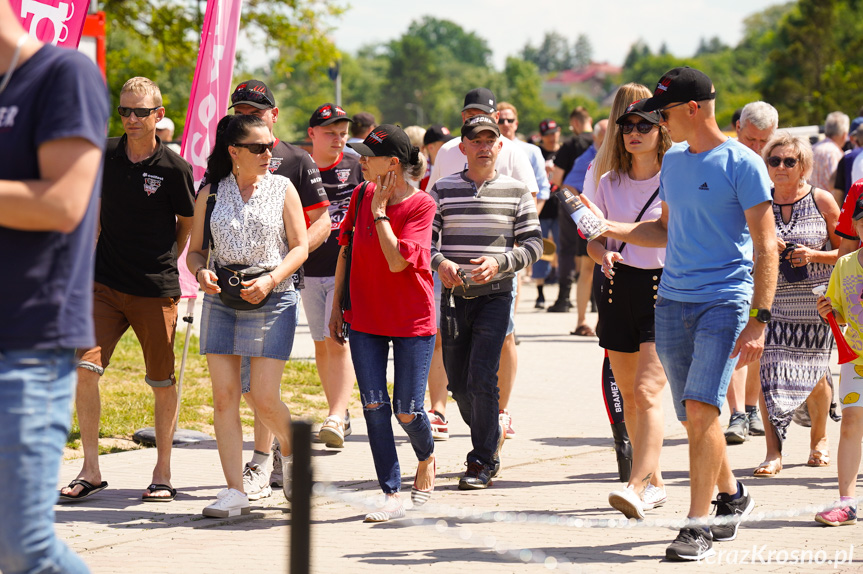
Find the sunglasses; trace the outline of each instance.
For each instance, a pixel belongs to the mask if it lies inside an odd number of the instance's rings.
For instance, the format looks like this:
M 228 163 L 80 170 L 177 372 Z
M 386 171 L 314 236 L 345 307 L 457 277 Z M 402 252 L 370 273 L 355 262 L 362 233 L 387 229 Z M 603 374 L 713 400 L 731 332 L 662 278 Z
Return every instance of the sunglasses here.
M 791 157 L 787 157 L 783 158 L 776 156 L 772 156 L 767 159 L 767 162 L 770 167 L 777 168 L 783 163 L 786 168 L 790 169 L 794 168 L 798 164 L 798 159 Z
M 121 117 L 129 117 L 134 112 L 137 118 L 141 119 L 149 116 L 152 112 L 161 108 L 161 106 L 150 108 L 132 108 L 128 107 L 118 106 L 117 111 Z
M 501 118 L 497 121 L 499 125 L 511 124 L 515 122 L 517 120 L 515 119 Z
M 272 142 L 268 143 L 236 143 L 232 145 L 235 147 L 242 147 L 248 149 L 252 153 L 258 155 L 262 154 L 266 151 L 272 151 L 276 142 Z
M 669 110 L 681 106 L 688 104 L 690 102 L 680 102 L 680 103 L 657 110 L 662 117 L 664 121 L 668 122 L 668 117 L 667 110 Z M 701 105 L 697 103 L 697 108 L 700 109 Z
M 644 121 L 646 122 L 628 123 L 620 124 L 620 131 L 624 134 L 631 134 L 634 128 L 641 134 L 647 134 L 657 125 L 652 123 Z

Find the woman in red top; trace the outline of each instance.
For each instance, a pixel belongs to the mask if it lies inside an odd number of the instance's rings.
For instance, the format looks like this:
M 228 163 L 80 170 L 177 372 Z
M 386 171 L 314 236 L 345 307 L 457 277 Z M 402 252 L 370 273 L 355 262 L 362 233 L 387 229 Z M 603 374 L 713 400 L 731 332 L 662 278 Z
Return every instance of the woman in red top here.
M 351 309 L 343 312 L 341 305 L 344 290 L 345 250 L 343 246 L 337 265 L 333 310 L 329 327 L 333 340 L 343 345 L 342 327 L 345 322 L 350 325 L 349 340 L 378 480 L 387 498 L 382 510 L 366 515 L 365 522 L 381 522 L 405 516 L 399 495 L 401 476 L 390 418 L 394 414 L 409 438 L 419 462 L 411 496 L 414 506 L 425 504 L 434 488 L 434 446 L 430 424 L 423 405 L 436 330 L 430 257 L 432 226 L 436 205 L 430 196 L 407 183 L 406 178 L 417 180 L 425 170 L 424 159 L 400 127 L 384 124 L 376 128 L 362 143 L 348 144 L 361 155 L 362 172 L 368 183 L 356 188 L 342 226 L 340 242 L 344 247 L 348 242 L 348 233 L 353 232 L 352 264 L 349 278 Z M 393 345 L 394 363 L 393 401 L 389 397 L 386 375 L 390 341 Z

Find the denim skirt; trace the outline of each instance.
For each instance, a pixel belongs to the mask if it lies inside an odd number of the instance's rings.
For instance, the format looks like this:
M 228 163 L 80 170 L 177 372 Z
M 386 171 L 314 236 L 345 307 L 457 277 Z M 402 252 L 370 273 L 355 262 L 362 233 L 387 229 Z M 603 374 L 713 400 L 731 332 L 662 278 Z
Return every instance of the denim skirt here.
M 266 304 L 258 309 L 250 310 L 235 310 L 223 304 L 218 295 L 205 294 L 203 305 L 201 323 L 200 354 L 236 355 L 250 357 L 262 357 L 283 360 L 288 360 L 291 353 L 298 316 L 297 312 L 298 296 L 296 289 L 283 292 L 274 292 Z

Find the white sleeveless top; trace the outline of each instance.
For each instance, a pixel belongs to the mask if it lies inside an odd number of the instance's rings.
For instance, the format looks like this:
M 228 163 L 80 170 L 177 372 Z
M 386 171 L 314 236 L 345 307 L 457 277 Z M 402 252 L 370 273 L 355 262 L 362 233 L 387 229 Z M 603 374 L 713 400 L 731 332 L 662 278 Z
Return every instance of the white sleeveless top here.
M 212 214 L 210 224 L 214 247 L 212 260 L 221 265 L 240 264 L 259 267 L 271 271 L 283 261 L 289 250 L 283 217 L 283 212 L 287 187 L 292 184 L 289 179 L 268 172 L 258 185 L 248 202 L 243 202 L 235 177 L 231 174 L 219 181 L 216 204 Z M 295 289 L 290 276 L 273 288 L 277 293 Z

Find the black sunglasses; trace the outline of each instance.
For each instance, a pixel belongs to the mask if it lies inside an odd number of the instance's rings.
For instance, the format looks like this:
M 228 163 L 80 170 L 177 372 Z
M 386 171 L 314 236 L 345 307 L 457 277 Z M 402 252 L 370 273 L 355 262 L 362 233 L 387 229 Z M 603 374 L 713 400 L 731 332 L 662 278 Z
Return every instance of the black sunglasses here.
M 132 108 L 128 107 L 118 106 L 117 111 L 121 117 L 128 117 L 134 112 L 137 118 L 141 119 L 149 116 L 152 112 L 161 108 L 163 106 L 159 106 L 151 108 Z
M 252 153 L 258 155 L 262 154 L 266 151 L 272 151 L 276 142 L 272 142 L 268 143 L 236 143 L 232 146 L 238 147 L 242 147 L 248 149 Z
M 795 167 L 798 163 L 798 159 L 791 157 L 787 157 L 783 158 L 776 156 L 772 156 L 767 159 L 768 166 L 775 168 L 779 167 L 783 163 L 786 168 L 791 169 Z
M 681 106 L 688 104 L 690 102 L 681 102 L 674 105 L 668 106 L 664 108 L 657 110 L 660 114 L 662 116 L 663 120 L 667 122 L 668 120 L 667 110 L 669 110 Z M 697 108 L 700 109 L 701 105 L 697 103 Z
M 501 118 L 497 121 L 499 125 L 510 124 L 514 123 L 516 120 L 515 118 L 511 119 L 505 118 Z
M 643 134 L 647 134 L 657 125 L 646 121 L 644 122 L 632 123 L 628 123 L 620 124 L 620 129 L 623 134 L 628 134 L 632 133 L 633 129 L 637 129 L 638 133 Z

